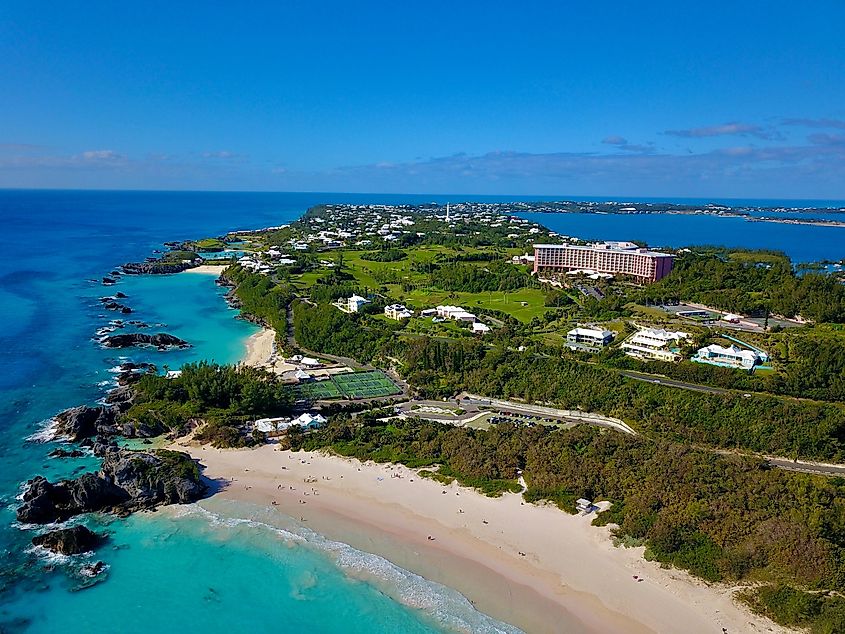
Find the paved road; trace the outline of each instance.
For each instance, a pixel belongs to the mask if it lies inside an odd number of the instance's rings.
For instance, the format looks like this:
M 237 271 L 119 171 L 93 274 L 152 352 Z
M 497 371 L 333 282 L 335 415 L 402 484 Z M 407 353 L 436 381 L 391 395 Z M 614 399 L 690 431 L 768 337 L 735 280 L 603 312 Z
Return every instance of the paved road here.
M 797 461 L 781 458 L 767 458 L 767 462 L 772 466 L 782 469 L 792 471 L 817 475 L 832 476 L 845 476 L 845 465 L 824 464 L 809 462 Z
M 619 370 L 620 374 L 629 378 L 645 382 L 659 384 L 686 390 L 716 394 L 725 394 L 731 391 L 726 389 L 680 381 L 660 376 L 629 370 Z

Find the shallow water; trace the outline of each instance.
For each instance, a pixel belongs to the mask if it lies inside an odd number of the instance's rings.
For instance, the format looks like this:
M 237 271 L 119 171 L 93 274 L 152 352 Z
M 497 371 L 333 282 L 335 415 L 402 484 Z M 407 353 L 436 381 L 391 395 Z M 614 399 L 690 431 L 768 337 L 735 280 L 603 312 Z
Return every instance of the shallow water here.
M 5 228 L 4 258 L 0 259 L 0 488 L 0 631 L 57 632 L 182 630 L 215 632 L 256 631 L 370 632 L 513 631 L 474 611 L 459 594 L 402 570 L 384 560 L 310 533 L 288 518 L 245 506 L 212 506 L 215 516 L 194 505 L 187 510 L 136 515 L 127 520 L 86 519 L 114 535 L 95 556 L 109 565 L 106 581 L 83 591 L 73 591 L 82 581 L 75 575 L 85 557 L 62 562 L 52 572 L 44 569 L 48 559 L 28 547 L 32 533 L 15 525 L 13 511 L 22 481 L 40 472 L 53 480 L 97 467 L 95 458 L 53 459 L 46 457 L 56 444 L 27 441 L 53 415 L 66 407 L 100 400 L 115 376 L 109 370 L 126 358 L 176 368 L 184 363 L 208 358 L 225 364 L 239 359 L 254 326 L 236 318 L 211 275 L 187 274 L 123 278 L 117 286 L 104 287 L 97 281 L 121 262 L 143 259 L 165 241 L 218 235 L 228 230 L 284 224 L 297 218 L 309 206 L 323 202 L 419 203 L 473 198 L 469 197 L 320 194 L 268 194 L 125 192 L 44 192 L 0 191 L 0 212 Z M 574 235 L 610 239 L 644 238 L 656 244 L 693 242 L 685 216 L 591 216 L 570 226 Z M 94 332 L 114 319 L 139 319 L 150 325 L 148 332 L 169 332 L 193 343 L 188 350 L 103 350 L 93 339 Z M 122 290 L 133 313 L 125 316 L 103 310 L 98 298 Z M 812 259 L 845 257 L 826 242 L 805 241 L 800 248 Z M 703 217 L 726 229 L 744 221 Z M 573 217 L 540 214 L 536 220 L 555 228 L 552 219 Z M 829 238 L 845 229 L 810 228 Z M 800 227 L 772 224 L 797 237 Z M 766 227 L 765 223 L 743 223 L 744 230 Z M 648 233 L 655 217 L 663 233 Z M 624 218 L 625 226 L 612 225 L 614 218 Z
M 495 622 L 470 609 L 473 625 L 456 630 L 452 625 L 466 622 L 466 605 L 461 596 L 441 586 L 443 611 L 423 611 L 410 599 L 432 591 L 428 582 L 393 567 L 391 580 L 364 571 L 349 562 L 381 562 L 372 570 L 391 570 L 389 563 L 334 542 L 330 547 L 311 533 L 309 541 L 251 521 L 224 520 L 201 512 L 138 514 L 127 520 L 85 519 L 95 528 L 112 532 L 111 541 L 95 554 L 110 566 L 103 582 L 80 591 L 79 567 L 92 557 L 50 558 L 28 546 L 33 532 L 14 524 L 14 509 L 22 481 L 39 473 L 54 480 L 96 468 L 96 458 L 52 459 L 46 456 L 57 444 L 31 441 L 52 415 L 69 406 L 100 400 L 114 379 L 110 369 L 127 359 L 154 362 L 162 368 L 205 359 L 231 364 L 243 356 L 246 338 L 257 330 L 226 305 L 212 274 L 123 277 L 116 286 L 102 286 L 97 280 L 123 261 L 142 259 L 165 240 L 220 234 L 229 228 L 277 225 L 294 220 L 309 206 L 320 201 L 319 195 L 239 195 L 54 192 L 0 192 L 0 206 L 10 241 L 0 265 L 0 310 L 4 316 L 0 345 L 0 631 L 53 632 L 182 630 L 216 632 L 244 631 L 394 632 L 482 631 L 476 625 Z M 144 332 L 168 332 L 191 342 L 191 349 L 162 352 L 150 349 L 105 350 L 93 338 L 94 332 L 114 319 L 141 320 L 150 326 Z M 104 310 L 97 298 L 119 291 L 129 296 L 119 301 L 134 310 L 127 316 Z M 416 591 L 405 595 L 388 594 L 403 576 Z M 232 509 L 232 517 L 251 518 L 251 510 Z

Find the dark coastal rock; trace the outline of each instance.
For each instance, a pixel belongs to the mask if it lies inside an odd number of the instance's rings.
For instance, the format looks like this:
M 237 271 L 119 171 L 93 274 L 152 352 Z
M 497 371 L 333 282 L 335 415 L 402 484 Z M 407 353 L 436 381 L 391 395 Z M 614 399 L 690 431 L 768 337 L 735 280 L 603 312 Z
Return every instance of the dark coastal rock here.
M 131 405 L 134 398 L 134 393 L 129 384 L 125 385 L 121 385 L 108 393 L 105 400 L 108 405 L 117 405 L 121 411 L 125 411 Z
M 116 449 L 104 454 L 101 472 L 84 474 L 76 479 L 51 483 L 42 476 L 37 476 L 28 482 L 21 506 L 17 510 L 17 518 L 20 522 L 42 524 L 64 520 L 82 513 L 108 511 L 123 513 L 169 504 L 193 502 L 203 496 L 207 488 L 201 479 L 198 467 L 188 455 L 181 452 L 162 450 L 147 453 Z
M 167 262 L 154 259 L 151 261 L 132 263 L 127 263 L 122 266 L 124 273 L 131 275 L 146 274 L 170 274 L 180 272 L 196 266 L 195 262 Z
M 76 443 L 85 438 L 90 438 L 103 433 L 103 430 L 109 430 L 114 428 L 117 415 L 119 412 L 116 407 L 104 406 L 89 407 L 83 405 L 66 410 L 55 416 L 57 435 L 67 437 Z
M 158 370 L 155 365 L 150 363 L 137 363 L 127 362 L 118 367 L 117 382 L 120 387 L 115 389 L 107 396 L 106 401 L 112 403 L 116 403 L 129 401 L 132 394 L 131 390 L 121 389 L 137 383 L 145 374 L 154 373 Z
M 102 541 L 102 536 L 95 533 L 84 526 L 75 526 L 71 528 L 54 530 L 41 535 L 35 536 L 32 540 L 33 545 L 41 546 L 55 553 L 66 555 L 73 555 L 91 551 Z
M 124 314 L 130 314 L 133 310 L 129 307 L 116 301 L 117 295 L 114 296 L 102 297 L 98 299 L 103 305 L 104 308 L 108 310 L 118 311 Z M 122 296 L 125 297 L 125 295 L 121 293 Z
M 112 278 L 107 277 L 103 277 L 102 280 L 102 284 L 105 285 L 114 285 L 116 282 L 116 280 Z
M 190 346 L 188 342 L 167 333 L 158 333 L 153 335 L 149 335 L 144 333 L 128 333 L 126 334 L 110 335 L 103 338 L 102 343 L 105 347 L 112 348 L 123 348 L 135 346 L 150 346 L 162 349 L 173 347 L 186 348 Z
M 16 515 L 19 522 L 43 524 L 65 520 L 80 513 L 97 511 L 128 501 L 128 494 L 98 474 L 87 473 L 74 480 L 66 480 L 53 484 L 42 476 L 38 476 L 27 482 L 27 488 L 23 496 L 23 503 L 17 510 Z
M 114 297 L 117 299 L 124 299 L 128 297 L 126 294 L 120 291 L 119 291 L 115 293 Z
M 80 570 L 80 574 L 85 577 L 92 578 L 99 576 L 102 573 L 109 567 L 102 561 L 96 561 L 96 562 L 82 566 Z M 79 589 L 85 589 L 83 587 Z
M 48 455 L 48 457 L 55 458 L 72 458 L 81 457 L 85 455 L 82 451 L 76 449 L 70 450 L 62 448 L 58 448 L 51 451 Z
M 94 442 L 92 446 L 92 451 L 96 457 L 102 458 L 107 454 L 119 451 L 119 447 L 115 441 L 108 438 L 100 436 Z

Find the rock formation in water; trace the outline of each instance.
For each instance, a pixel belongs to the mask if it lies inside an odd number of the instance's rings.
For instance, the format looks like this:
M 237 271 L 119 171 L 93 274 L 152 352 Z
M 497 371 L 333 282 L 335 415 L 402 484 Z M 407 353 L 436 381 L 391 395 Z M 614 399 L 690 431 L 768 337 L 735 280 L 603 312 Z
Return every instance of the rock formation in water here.
M 161 349 L 172 348 L 170 347 L 185 348 L 190 347 L 189 343 L 175 336 L 165 333 L 159 333 L 151 335 L 143 333 L 128 333 L 124 334 L 110 335 L 103 337 L 102 343 L 105 347 L 112 348 L 123 348 L 135 346 L 152 346 Z
M 37 546 L 41 546 L 55 553 L 66 555 L 73 555 L 91 551 L 102 541 L 103 537 L 84 526 L 79 525 L 70 528 L 58 529 L 33 537 L 32 543 Z
M 189 455 L 182 452 L 163 450 L 148 452 L 135 452 L 110 446 L 112 450 L 105 452 L 100 472 L 83 474 L 79 478 L 52 483 L 42 476 L 37 476 L 27 482 L 22 503 L 16 513 L 18 521 L 25 523 L 45 524 L 64 520 L 82 513 L 107 511 L 123 515 L 136 510 L 154 508 L 160 505 L 194 502 L 202 496 L 207 488 L 201 479 L 199 468 Z

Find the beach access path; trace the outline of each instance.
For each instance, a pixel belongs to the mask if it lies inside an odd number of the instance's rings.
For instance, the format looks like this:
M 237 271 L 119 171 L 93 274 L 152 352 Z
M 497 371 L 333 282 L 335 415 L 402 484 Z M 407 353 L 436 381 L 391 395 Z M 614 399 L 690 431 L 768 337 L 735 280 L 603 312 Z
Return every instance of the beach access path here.
M 592 516 L 571 516 L 553 506 L 526 504 L 518 493 L 491 499 L 457 484 L 443 485 L 401 465 L 374 464 L 315 453 L 281 451 L 273 444 L 245 450 L 220 450 L 183 443 L 174 447 L 188 451 L 206 467 L 205 475 L 219 485 L 215 497 L 246 501 L 279 511 L 327 537 L 382 556 L 397 565 L 460 591 L 485 613 L 530 632 L 709 633 L 788 632 L 733 600 L 731 588 L 720 585 L 707 585 L 678 570 L 666 570 L 642 558 L 643 548 L 615 548 L 607 529 L 590 526 Z

